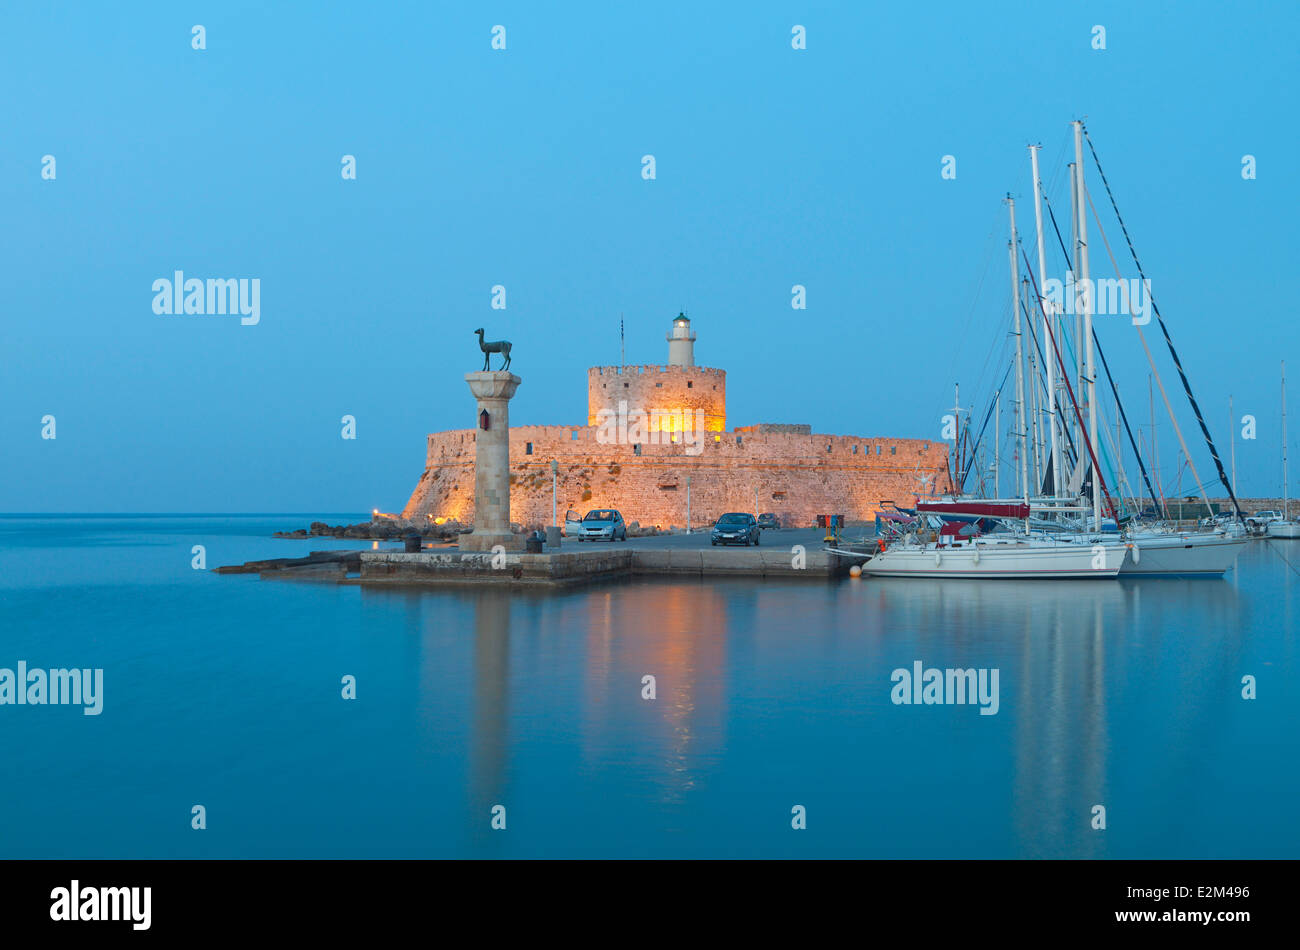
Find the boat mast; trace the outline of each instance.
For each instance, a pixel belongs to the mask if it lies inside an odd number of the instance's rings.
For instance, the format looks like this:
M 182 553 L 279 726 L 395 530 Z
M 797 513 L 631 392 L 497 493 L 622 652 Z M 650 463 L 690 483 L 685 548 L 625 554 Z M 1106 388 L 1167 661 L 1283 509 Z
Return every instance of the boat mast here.
M 1040 297 L 1040 306 L 1043 316 L 1044 338 L 1048 356 L 1046 360 L 1046 378 L 1048 421 L 1050 447 L 1047 456 L 1047 463 L 1052 468 L 1052 496 L 1060 495 L 1060 468 L 1061 456 L 1058 450 L 1058 438 L 1056 428 L 1056 391 L 1054 360 L 1050 357 L 1056 336 L 1057 323 L 1054 305 Z M 1038 164 L 1038 152 L 1041 145 L 1030 145 L 1030 151 L 1034 193 L 1038 266 L 1038 288 L 1046 288 L 1044 236 L 1041 205 L 1042 187 Z
M 1285 376 L 1285 361 L 1281 362 L 1282 436 L 1282 447 L 1284 502 L 1283 517 L 1284 521 L 1289 521 L 1289 492 L 1287 462 L 1287 436 L 1286 413 Z
M 1233 398 L 1230 393 L 1229 402 L 1229 424 L 1231 455 L 1231 471 L 1232 489 L 1234 496 L 1237 492 L 1235 460 L 1235 419 L 1233 411 Z
M 1117 494 L 1123 504 L 1123 488 L 1125 481 L 1123 466 L 1123 449 L 1121 439 L 1121 416 L 1120 399 L 1117 386 L 1112 383 L 1114 391 L 1116 409 L 1115 430 L 1115 450 L 1117 471 L 1116 476 Z
M 961 456 L 960 439 L 961 426 L 960 421 L 960 412 L 959 383 L 954 383 L 955 394 L 953 412 L 954 424 L 953 457 L 955 461 L 956 473 L 956 479 L 955 486 L 960 494 L 960 488 L 964 483 L 963 460 Z
M 1074 129 L 1078 190 L 1080 261 L 1081 267 L 1078 280 L 1084 287 L 1083 341 L 1086 354 L 1085 368 L 1086 374 L 1089 434 L 1092 446 L 1098 447 L 1098 423 L 1095 386 L 1094 344 L 1092 326 L 1092 314 L 1093 306 L 1089 267 L 1086 208 L 1087 202 L 1082 147 L 1082 120 L 1075 120 Z M 1101 531 L 1101 494 L 1100 471 L 1093 471 L 1092 492 L 1094 516 L 1094 531 Z
M 995 446 L 993 467 L 994 471 L 994 498 L 1001 498 L 1000 489 L 1000 403 L 1001 392 L 1000 388 L 995 395 Z
M 1164 499 L 1164 492 L 1159 473 L 1159 467 L 1158 444 L 1154 408 L 1153 385 L 1153 375 L 1148 373 L 1151 446 L 1152 470 L 1160 499 L 1160 504 L 1164 518 L 1168 518 L 1167 506 Z
M 1018 494 L 1028 499 L 1028 480 L 1027 423 L 1025 415 L 1024 371 L 1021 320 L 1019 299 L 1020 287 L 1016 248 L 1017 240 L 1014 199 L 1008 193 L 1007 198 L 1010 217 L 1010 239 L 1008 244 L 1011 268 L 1011 281 L 1016 359 L 1016 423 L 1019 446 Z
M 1071 206 L 1071 252 L 1073 256 L 1070 274 L 1069 307 L 1075 318 L 1074 337 L 1074 387 L 1076 392 L 1083 396 L 1083 377 L 1081 361 L 1081 335 L 1079 289 L 1078 279 L 1079 271 L 1079 261 L 1077 163 L 1069 163 L 1069 175 Z M 1073 424 L 1076 443 L 1082 442 L 1082 432 L 1076 420 Z
M 1037 346 L 1031 338 L 1028 353 L 1028 376 L 1031 429 L 1031 440 L 1033 448 L 1033 495 L 1040 495 L 1043 478 L 1041 465 L 1040 426 L 1039 418 L 1040 406 L 1038 387 Z M 1025 325 L 1032 331 L 1032 318 L 1029 304 L 1030 298 L 1029 278 L 1026 276 L 1021 279 L 1021 304 Z

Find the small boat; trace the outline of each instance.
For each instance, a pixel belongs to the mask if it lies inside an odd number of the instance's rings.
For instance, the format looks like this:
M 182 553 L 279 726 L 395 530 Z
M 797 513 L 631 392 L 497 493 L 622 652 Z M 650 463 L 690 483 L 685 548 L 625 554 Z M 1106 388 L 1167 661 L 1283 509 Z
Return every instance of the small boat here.
M 1288 539 L 1300 539 L 1300 521 L 1293 520 L 1289 521 L 1278 520 L 1269 523 L 1266 528 L 1266 534 L 1267 538 Z

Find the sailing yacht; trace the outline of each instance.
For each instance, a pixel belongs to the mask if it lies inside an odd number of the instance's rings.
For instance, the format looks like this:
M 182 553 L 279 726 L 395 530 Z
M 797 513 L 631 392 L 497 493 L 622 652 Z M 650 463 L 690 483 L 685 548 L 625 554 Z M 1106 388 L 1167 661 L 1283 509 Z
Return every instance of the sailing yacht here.
M 1076 121 L 1069 181 L 1073 251 L 1067 250 L 1053 215 L 1051 223 L 1075 286 L 1074 329 L 1069 327 L 1059 300 L 1048 294 L 1043 219 L 1044 194 L 1038 167 L 1038 146 L 1030 146 L 1038 257 L 1036 275 L 1026 252 L 1023 297 L 1014 199 L 1008 194 L 1015 383 L 1016 497 L 986 499 L 963 494 L 965 476 L 973 471 L 983 427 L 967 452 L 962 447 L 959 398 L 953 447 L 956 466 L 952 495 L 922 500 L 902 512 L 916 519 L 912 529 L 882 536 L 862 572 L 873 576 L 1090 577 L 1157 575 L 1220 575 L 1232 568 L 1247 539 L 1239 523 L 1196 530 L 1139 522 L 1123 508 L 1124 499 L 1137 493 L 1125 489 L 1122 464 L 1108 475 L 1102 462 L 1122 458 L 1121 422 L 1156 510 L 1163 508 L 1139 450 L 1093 323 L 1087 209 L 1092 205 L 1085 182 L 1083 144 L 1086 140 L 1121 228 L 1124 222 L 1082 121 Z M 1242 515 L 1188 381 L 1130 240 L 1129 249 L 1189 401 L 1239 520 Z M 1113 393 L 1117 413 L 1115 443 L 1107 457 L 1099 433 L 1097 384 L 1102 372 Z M 1159 389 L 1191 472 L 1206 497 L 1162 383 Z M 1125 301 L 1157 382 L 1160 378 L 1130 300 Z M 1109 252 L 1110 245 L 1094 208 L 1098 236 Z M 1000 385 L 993 396 L 1000 416 Z M 1043 370 L 1041 402 L 1037 366 Z M 994 495 L 998 493 L 995 460 Z M 1300 523 L 1291 529 L 1300 538 Z
M 1113 535 L 1045 537 L 1011 531 L 980 534 L 977 525 L 954 520 L 942 522 L 935 536 L 924 530 L 912 531 L 892 543 L 881 541 L 880 548 L 861 568 L 863 574 L 882 577 L 973 577 L 995 579 L 1100 579 L 1116 577 L 1126 562 L 1130 545 Z M 981 517 L 1007 518 L 1007 512 L 989 512 L 996 505 L 974 505 L 982 510 Z M 1016 515 L 1027 519 L 1028 505 L 1022 505 Z
M 1132 546 L 1129 558 L 1120 570 L 1122 576 L 1146 575 L 1221 575 L 1234 566 L 1238 555 L 1244 547 L 1247 539 L 1244 533 L 1221 529 L 1209 532 L 1166 530 L 1138 527 L 1126 533 Z

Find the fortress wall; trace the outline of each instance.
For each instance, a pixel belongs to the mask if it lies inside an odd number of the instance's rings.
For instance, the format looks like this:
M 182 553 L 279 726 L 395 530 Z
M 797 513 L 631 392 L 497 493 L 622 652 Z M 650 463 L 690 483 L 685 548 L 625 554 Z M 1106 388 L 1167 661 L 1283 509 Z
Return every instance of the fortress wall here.
M 695 526 L 705 525 L 727 510 L 754 511 L 756 497 L 758 512 L 775 511 L 788 525 L 807 526 L 819 513 L 843 514 L 851 521 L 871 520 L 883 499 L 908 505 L 921 488 L 920 475 L 934 475 L 931 488 L 946 489 L 947 444 L 941 442 L 764 431 L 708 433 L 701 455 L 688 455 L 683 444 L 642 444 L 639 456 L 633 444 L 601 444 L 593 427 L 532 426 L 511 428 L 511 520 L 524 525 L 551 523 L 551 459 L 558 461 L 558 516 L 570 508 L 583 512 L 596 507 L 617 507 L 627 520 L 664 527 L 686 524 L 686 476 L 691 478 L 691 520 Z M 403 517 L 473 520 L 475 429 L 430 434 L 426 468 L 403 513 Z
M 588 425 L 594 426 L 599 423 L 598 413 L 602 408 L 618 413 L 620 401 L 625 401 L 628 411 L 652 412 L 656 410 L 675 411 L 694 413 L 697 409 L 705 412 L 705 428 L 712 432 L 722 432 L 726 429 L 725 371 L 706 367 L 684 367 L 672 365 L 594 367 L 588 370 Z

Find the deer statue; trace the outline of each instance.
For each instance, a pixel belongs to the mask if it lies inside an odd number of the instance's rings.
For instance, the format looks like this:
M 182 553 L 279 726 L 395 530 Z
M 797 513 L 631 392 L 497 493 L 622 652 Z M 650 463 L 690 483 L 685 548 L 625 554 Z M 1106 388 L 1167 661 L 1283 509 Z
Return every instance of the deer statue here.
M 511 362 L 511 343 L 505 340 L 488 342 L 484 342 L 484 328 L 479 328 L 474 331 L 478 336 L 480 349 L 484 354 L 484 371 L 490 371 L 490 353 L 501 353 L 505 359 L 501 369 L 503 371 L 508 370 Z

